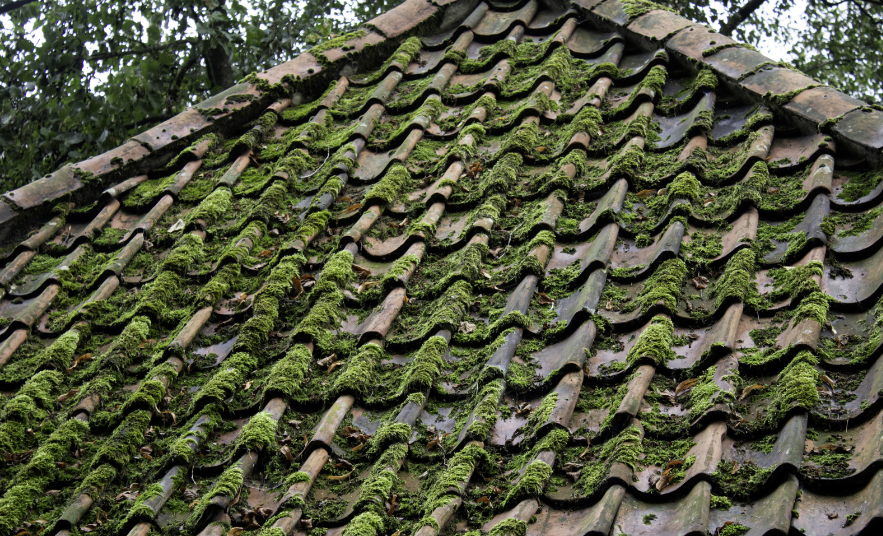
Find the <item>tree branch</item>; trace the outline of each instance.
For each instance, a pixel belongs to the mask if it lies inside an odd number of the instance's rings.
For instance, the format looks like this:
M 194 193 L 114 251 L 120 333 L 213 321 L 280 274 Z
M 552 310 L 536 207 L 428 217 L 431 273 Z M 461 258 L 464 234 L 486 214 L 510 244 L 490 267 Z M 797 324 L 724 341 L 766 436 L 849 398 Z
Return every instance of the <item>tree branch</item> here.
M 38 0 L 16 0 L 0 5 L 0 15 L 2 15 L 19 8 L 32 3 L 36 2 Z
M 123 125 L 123 129 L 127 130 L 146 124 L 159 122 L 167 120 L 174 116 L 175 114 L 170 115 L 150 116 L 138 121 Z
M 720 33 L 727 36 L 731 36 L 732 32 L 753 13 L 764 4 L 766 0 L 748 0 L 748 2 L 731 15 L 727 21 L 721 26 Z
M 149 53 L 162 51 L 176 46 L 183 43 L 188 43 L 191 41 L 184 39 L 186 40 L 179 40 L 164 44 L 151 47 L 147 47 L 139 49 L 134 49 L 115 52 L 101 53 L 93 54 L 85 58 L 88 60 L 102 60 L 131 55 L 141 55 Z

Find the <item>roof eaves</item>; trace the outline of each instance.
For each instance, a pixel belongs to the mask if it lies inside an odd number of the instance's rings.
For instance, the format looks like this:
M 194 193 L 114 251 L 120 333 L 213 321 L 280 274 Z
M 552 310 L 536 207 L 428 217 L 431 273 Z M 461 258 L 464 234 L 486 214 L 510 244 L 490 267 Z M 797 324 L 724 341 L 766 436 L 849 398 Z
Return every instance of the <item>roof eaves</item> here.
M 205 134 L 248 122 L 258 117 L 281 94 L 293 95 L 294 100 L 298 100 L 297 93 L 313 93 L 324 88 L 345 69 L 353 69 L 354 64 L 365 68 L 365 62 L 373 66 L 394 49 L 403 38 L 423 31 L 435 24 L 455 26 L 471 13 L 478 0 L 453 0 L 430 3 L 426 0 L 407 0 L 402 4 L 363 25 L 364 29 L 341 41 L 339 46 L 316 55 L 306 52 L 292 60 L 272 68 L 226 90 L 127 141 L 117 148 L 78 163 L 66 165 L 45 177 L 2 195 L 4 205 L 0 208 L 0 224 L 13 220 L 19 212 L 31 210 L 46 211 L 49 204 L 67 196 L 78 201 L 93 198 L 113 181 L 124 179 L 160 165 Z M 241 102 L 226 102 L 227 95 L 250 94 L 256 99 Z
M 627 3 L 620 0 L 574 0 L 574 4 L 579 7 L 599 25 L 618 30 L 640 47 L 651 51 L 662 46 L 675 58 L 695 69 L 710 68 L 727 84 L 756 100 L 760 100 L 793 121 L 804 132 L 828 131 L 843 146 L 877 162 L 883 160 L 883 112 L 869 108 L 867 103 L 826 86 L 796 70 L 785 67 L 764 55 L 702 25 L 665 10 L 653 10 L 632 18 L 626 12 Z

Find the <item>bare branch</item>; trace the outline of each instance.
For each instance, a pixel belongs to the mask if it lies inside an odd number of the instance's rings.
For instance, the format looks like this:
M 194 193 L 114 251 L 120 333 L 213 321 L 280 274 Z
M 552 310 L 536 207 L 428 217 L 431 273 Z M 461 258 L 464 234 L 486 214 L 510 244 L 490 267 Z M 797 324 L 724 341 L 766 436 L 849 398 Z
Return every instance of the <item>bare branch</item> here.
M 721 26 L 720 33 L 727 36 L 731 36 L 733 31 L 752 14 L 765 3 L 766 0 L 748 0 L 748 2 L 731 15 L 727 21 Z
M 16 0 L 0 5 L 0 15 L 2 15 L 19 8 L 32 3 L 36 2 L 38 0 Z

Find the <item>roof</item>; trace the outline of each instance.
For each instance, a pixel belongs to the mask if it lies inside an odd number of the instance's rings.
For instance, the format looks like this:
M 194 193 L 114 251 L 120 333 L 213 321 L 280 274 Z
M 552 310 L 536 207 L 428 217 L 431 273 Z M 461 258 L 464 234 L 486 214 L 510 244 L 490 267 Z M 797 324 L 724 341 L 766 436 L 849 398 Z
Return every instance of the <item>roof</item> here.
M 110 534 L 420 536 L 480 531 L 493 535 L 873 533 L 883 522 L 881 324 L 881 154 L 883 113 L 705 28 L 646 2 L 494 2 L 409 0 L 385 15 L 235 87 L 105 153 L 6 194 L 0 206 L 2 253 L 0 288 L 0 536 Z

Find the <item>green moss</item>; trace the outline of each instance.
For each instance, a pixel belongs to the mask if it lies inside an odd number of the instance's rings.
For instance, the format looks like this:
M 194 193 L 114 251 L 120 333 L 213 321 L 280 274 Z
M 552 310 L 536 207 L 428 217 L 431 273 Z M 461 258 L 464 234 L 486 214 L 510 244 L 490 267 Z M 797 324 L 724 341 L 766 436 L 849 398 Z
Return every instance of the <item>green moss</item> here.
M 341 251 L 330 257 L 318 278 L 312 294 L 318 296 L 313 306 L 304 318 L 296 327 L 293 336 L 311 339 L 323 353 L 327 353 L 333 346 L 335 335 L 331 332 L 339 327 L 344 317 L 343 302 L 344 298 L 343 291 L 356 277 L 352 269 L 353 257 L 349 251 Z
M 663 306 L 671 312 L 676 310 L 678 300 L 682 297 L 682 286 L 687 274 L 686 265 L 680 258 L 665 260 L 648 279 L 637 297 L 624 308 L 625 313 L 639 308 L 643 312 L 647 311 L 658 302 L 662 302 Z
M 382 534 L 384 530 L 384 523 L 382 518 L 377 514 L 373 512 L 363 512 L 353 518 L 343 531 L 343 536 L 378 536 Z
M 288 476 L 285 480 L 285 485 L 290 487 L 295 484 L 303 482 L 311 482 L 312 480 L 309 474 L 303 471 L 296 471 Z
M 733 505 L 731 500 L 725 496 L 716 495 L 712 495 L 711 498 L 710 508 L 725 511 L 729 510 Z
M 116 478 L 117 472 L 115 468 L 107 463 L 92 470 L 83 480 L 77 489 L 73 496 L 77 497 L 82 494 L 87 494 L 94 500 L 98 499 L 103 489 Z
M 667 204 L 676 199 L 686 199 L 692 202 L 699 201 L 701 185 L 694 175 L 688 172 L 684 172 L 677 176 L 668 187 Z
M 857 511 L 847 515 L 847 516 L 843 526 L 846 527 L 850 526 L 860 517 L 862 512 L 858 511 Z
M 608 476 L 613 462 L 619 462 L 624 464 L 635 471 L 639 458 L 643 452 L 641 430 L 636 426 L 630 426 L 614 437 L 604 443 L 598 453 L 599 461 L 587 464 L 584 468 L 576 485 L 585 496 L 589 497 L 595 494 Z
M 207 508 L 214 497 L 236 497 L 243 485 L 243 473 L 240 465 L 238 463 L 225 470 L 209 492 L 204 495 L 193 509 L 193 512 L 183 526 L 183 532 L 187 534 L 191 534 L 195 533 Z
M 99 448 L 91 463 L 93 469 L 101 464 L 108 463 L 120 468 L 127 467 L 139 446 L 143 444 L 145 432 L 150 424 L 151 415 L 149 411 L 140 410 L 131 412 L 114 431 L 110 437 Z
M 325 229 L 331 217 L 331 213 L 326 210 L 310 213 L 303 221 L 298 228 L 294 238 L 301 240 L 304 244 L 308 243 L 310 239 L 317 235 Z
M 220 301 L 226 295 L 234 281 L 239 277 L 241 270 L 241 265 L 238 263 L 229 263 L 218 270 L 211 280 L 201 287 L 197 296 L 197 305 L 200 307 L 212 307 Z
M 500 399 L 505 386 L 503 380 L 494 380 L 483 387 L 477 396 L 478 402 L 473 411 L 473 421 L 469 426 L 467 433 L 469 437 L 481 441 L 486 440 L 496 423 L 498 416 L 497 411 Z
M 614 109 L 608 111 L 605 115 L 614 116 L 621 114 L 631 108 L 632 104 L 642 90 L 650 91 L 654 95 L 660 95 L 663 87 L 667 79 L 667 72 L 664 66 L 657 65 L 651 68 L 639 84 L 634 89 L 628 99 L 620 104 Z M 641 2 L 644 0 L 635 0 Z
M 535 460 L 527 466 L 515 485 L 508 492 L 504 500 L 504 505 L 512 505 L 514 501 L 526 497 L 540 495 L 552 474 L 552 467 L 540 460 Z
M 276 444 L 276 434 L 277 422 L 269 412 L 263 411 L 252 416 L 242 429 L 237 439 L 236 444 L 238 448 L 245 448 L 251 451 L 261 451 L 272 445 Z
M 821 84 L 809 84 L 811 85 L 780 94 L 773 94 L 772 92 L 768 92 L 762 97 L 766 100 L 776 105 L 783 106 L 793 100 L 799 94 L 806 90 L 821 86 Z
M 478 466 L 489 461 L 489 455 L 483 448 L 475 444 L 469 444 L 453 456 L 448 463 L 446 469 L 437 478 L 427 492 L 427 500 L 424 509 L 425 515 L 429 515 L 435 508 L 435 503 L 449 495 L 450 488 L 457 489 L 463 487 Z
M 384 356 L 383 348 L 375 343 L 368 343 L 363 346 L 357 354 L 348 360 L 344 370 L 335 380 L 335 392 L 342 393 L 349 392 L 365 394 L 375 387 L 376 369 Z
M 34 502 L 43 497 L 47 486 L 60 477 L 59 465 L 71 450 L 82 443 L 89 431 L 89 425 L 81 421 L 72 419 L 61 424 L 43 443 L 33 454 L 25 466 L 21 468 L 13 478 L 0 501 L 0 533 L 7 535 L 15 534 L 15 530 L 25 521 Z
M 264 398 L 275 396 L 282 396 L 288 398 L 296 398 L 303 393 L 305 377 L 309 371 L 312 360 L 312 354 L 308 348 L 301 344 L 296 344 L 286 352 L 285 356 L 274 364 L 264 388 Z
M 759 297 L 755 281 L 755 274 L 756 256 L 753 250 L 743 249 L 735 253 L 729 261 L 722 275 L 711 285 L 710 294 L 715 300 L 715 307 L 719 309 L 726 300 L 731 299 L 744 303 L 755 303 Z
M 217 223 L 219 219 L 230 214 L 232 209 L 232 203 L 233 195 L 230 188 L 222 187 L 215 190 L 204 199 L 196 208 L 189 212 L 185 218 L 185 223 L 190 224 L 200 220 L 204 221 L 207 227 L 211 227 Z
M 737 523 L 733 523 L 722 527 L 717 534 L 719 536 L 741 536 L 745 534 L 750 531 L 750 528 L 743 525 Z
M 144 491 L 140 493 L 138 497 L 130 508 L 125 517 L 117 526 L 117 530 L 122 530 L 129 525 L 132 521 L 142 519 L 151 520 L 155 517 L 156 513 L 153 508 L 145 504 L 148 501 L 162 495 L 164 491 L 162 485 L 158 483 L 154 483 L 147 487 Z
M 443 358 L 449 344 L 443 337 L 433 336 L 425 341 L 405 371 L 399 392 L 405 392 L 421 390 L 432 386 L 444 364 Z
M 397 316 L 395 324 L 403 333 L 395 335 L 392 339 L 396 342 L 403 341 L 421 340 L 428 335 L 438 329 L 447 329 L 451 331 L 457 331 L 461 320 L 466 313 L 472 300 L 471 284 L 461 280 L 448 287 L 444 294 L 432 302 L 431 306 L 421 309 L 422 315 L 416 319 L 408 318 L 402 315 Z
M 627 357 L 627 365 L 630 366 L 641 358 L 650 358 L 657 366 L 663 365 L 675 357 L 672 347 L 674 346 L 674 329 L 672 321 L 664 315 L 657 315 L 652 318 L 649 324 L 641 334 L 637 342 L 630 350 Z
M 165 395 L 166 391 L 165 387 L 160 381 L 153 379 L 142 381 L 137 390 L 126 400 L 122 411 L 127 412 L 134 408 L 142 408 L 149 409 L 154 407 L 160 403 Z
M 194 152 L 199 144 L 208 141 L 208 147 L 205 153 L 207 155 L 223 145 L 223 140 L 220 135 L 213 133 L 209 133 L 199 138 L 191 145 L 183 150 L 177 155 L 167 164 L 166 169 L 175 169 L 185 161 L 195 160 Z
M 630 19 L 634 19 L 644 14 L 657 10 L 663 10 L 672 12 L 676 12 L 671 8 L 654 3 L 647 0 L 622 0 L 623 9 Z
M 350 41 L 360 39 L 368 34 L 365 30 L 360 29 L 356 31 L 350 32 L 327 40 L 309 49 L 309 52 L 315 56 L 323 53 L 326 51 L 343 47 Z M 329 60 L 325 59 L 326 63 Z
M 528 437 L 534 436 L 538 432 L 540 427 L 546 423 L 549 419 L 558 402 L 558 394 L 555 390 L 544 397 L 539 406 L 530 413 L 526 427 L 532 432 L 526 435 Z
M 363 206 L 372 205 L 371 201 L 375 201 L 383 205 L 393 205 L 401 196 L 409 191 L 412 185 L 411 174 L 403 164 L 395 162 L 380 180 L 365 196 Z
M 502 520 L 498 523 L 488 532 L 488 536 L 525 536 L 527 531 L 527 522 L 519 519 L 511 518 Z
M 386 423 L 380 426 L 371 440 L 371 445 L 368 452 L 372 454 L 389 445 L 395 443 L 407 443 L 410 439 L 412 432 L 411 426 L 405 423 L 400 423 L 394 422 L 392 423 Z
M 364 505 L 381 504 L 390 497 L 394 486 L 398 481 L 397 471 L 407 455 L 408 449 L 406 444 L 398 443 L 388 447 L 375 464 L 370 474 L 362 484 L 358 503 Z
M 174 270 L 180 273 L 185 273 L 189 271 L 202 259 L 204 252 L 203 238 L 194 234 L 184 234 L 178 241 L 164 260 L 161 266 L 161 270 Z
M 247 351 L 260 356 L 264 351 L 264 347 L 279 315 L 278 309 L 279 302 L 292 289 L 294 278 L 298 277 L 300 266 L 305 263 L 304 257 L 299 254 L 283 257 L 279 262 L 270 272 L 265 280 L 263 288 L 256 294 L 253 304 L 253 316 L 246 321 L 239 332 L 239 336 L 234 347 L 234 351 Z
M 250 354 L 242 352 L 238 352 L 226 359 L 221 370 L 214 374 L 195 394 L 191 403 L 191 410 L 199 407 L 208 402 L 219 402 L 230 396 L 243 382 L 245 375 L 257 368 L 257 359 Z
M 846 180 L 841 191 L 837 194 L 837 198 L 847 202 L 854 202 L 870 194 L 883 179 L 883 172 L 877 171 L 860 173 L 860 172 L 838 171 Z

